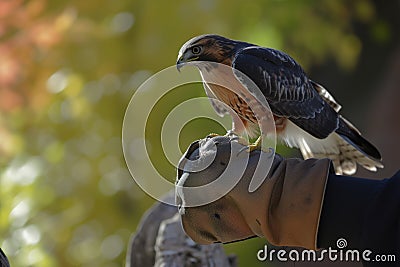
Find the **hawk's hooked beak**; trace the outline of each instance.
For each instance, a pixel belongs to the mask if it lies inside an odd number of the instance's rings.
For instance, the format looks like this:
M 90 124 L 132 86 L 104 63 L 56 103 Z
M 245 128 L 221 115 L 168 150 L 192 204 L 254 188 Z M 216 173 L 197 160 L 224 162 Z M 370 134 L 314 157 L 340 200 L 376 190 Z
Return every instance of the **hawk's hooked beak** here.
M 185 63 L 184 58 L 183 60 L 183 56 L 180 56 L 177 61 L 176 63 L 176 67 L 179 72 L 180 72 L 180 70 L 183 66 Z
M 186 58 L 185 55 L 183 55 L 179 57 L 178 58 L 176 65 L 178 71 L 180 72 L 180 69 L 189 62 L 198 60 L 200 58 L 197 56 L 198 57 Z

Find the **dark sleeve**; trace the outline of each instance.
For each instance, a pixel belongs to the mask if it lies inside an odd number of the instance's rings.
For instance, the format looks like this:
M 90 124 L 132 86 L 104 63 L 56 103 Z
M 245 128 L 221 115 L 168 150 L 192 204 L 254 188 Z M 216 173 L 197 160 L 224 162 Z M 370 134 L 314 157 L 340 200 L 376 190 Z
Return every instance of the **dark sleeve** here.
M 318 247 L 323 248 L 327 248 L 338 249 L 337 243 L 339 239 L 345 239 L 348 245 L 342 250 L 351 249 L 356 249 L 361 252 L 367 249 L 373 252 L 367 257 L 372 260 L 369 262 L 363 262 L 364 266 L 400 266 L 400 172 L 397 172 L 392 178 L 381 180 L 374 180 L 359 178 L 342 176 L 331 174 L 329 176 L 324 198 L 318 233 Z M 375 261 L 375 255 L 395 255 L 396 262 L 382 264 Z

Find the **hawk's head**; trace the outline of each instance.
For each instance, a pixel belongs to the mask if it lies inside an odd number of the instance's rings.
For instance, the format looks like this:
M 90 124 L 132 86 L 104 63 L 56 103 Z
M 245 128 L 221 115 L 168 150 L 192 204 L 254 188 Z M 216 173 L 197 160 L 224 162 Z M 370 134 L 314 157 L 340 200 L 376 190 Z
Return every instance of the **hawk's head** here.
M 218 35 L 210 34 L 206 34 L 195 37 L 186 42 L 181 48 L 179 52 L 177 62 L 177 66 L 178 70 L 186 63 L 192 61 L 208 61 L 230 65 L 230 64 L 235 53 L 238 49 L 251 45 L 250 44 L 243 42 L 232 40 Z

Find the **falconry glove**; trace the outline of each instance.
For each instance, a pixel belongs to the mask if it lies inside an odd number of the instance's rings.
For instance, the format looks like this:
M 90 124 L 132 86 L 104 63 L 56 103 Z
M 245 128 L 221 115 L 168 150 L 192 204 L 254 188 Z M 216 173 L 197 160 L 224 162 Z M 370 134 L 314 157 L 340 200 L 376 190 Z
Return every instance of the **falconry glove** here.
M 285 159 L 277 154 L 273 154 L 273 161 L 270 169 L 261 185 L 254 192 L 249 192 L 249 185 L 257 167 L 262 152 L 258 149 L 248 152 L 247 147 L 241 144 L 234 138 L 227 136 L 218 136 L 203 139 L 192 143 L 181 159 L 179 164 L 176 185 L 176 200 L 184 230 L 194 241 L 200 244 L 209 244 L 219 242 L 227 243 L 246 239 L 257 236 L 266 238 L 271 244 L 278 246 L 296 246 L 311 249 L 317 249 L 317 234 L 325 188 L 329 171 L 332 167 L 330 159 L 310 159 L 306 160 L 294 159 Z M 227 173 L 234 182 L 229 190 L 218 192 L 222 186 L 217 184 L 209 188 L 203 187 L 222 178 Z M 238 171 L 242 153 L 247 154 L 247 163 L 242 171 Z M 213 193 L 222 193 L 219 198 L 212 200 Z M 212 201 L 206 202 L 208 196 Z M 233 167 L 232 171 L 226 170 Z

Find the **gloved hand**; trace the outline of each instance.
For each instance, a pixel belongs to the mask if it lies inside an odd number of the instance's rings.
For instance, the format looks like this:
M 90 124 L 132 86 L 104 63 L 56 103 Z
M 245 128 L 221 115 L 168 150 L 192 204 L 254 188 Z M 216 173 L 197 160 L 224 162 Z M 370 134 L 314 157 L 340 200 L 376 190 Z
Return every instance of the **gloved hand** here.
M 317 249 L 317 232 L 327 178 L 331 165 L 328 159 L 315 160 L 285 159 L 279 155 L 275 154 L 271 168 L 265 175 L 266 179 L 256 191 L 250 193 L 248 188 L 262 151 L 258 150 L 249 151 L 235 140 L 227 136 L 217 136 L 200 140 L 192 143 L 180 161 L 176 184 L 176 200 L 184 230 L 194 241 L 200 244 L 208 244 L 218 242 L 226 243 L 245 239 L 257 236 L 266 238 L 271 244 L 278 246 L 296 246 L 311 249 Z M 196 199 L 206 198 L 211 192 L 220 190 L 218 185 L 207 188 L 200 187 L 220 179 L 230 162 L 237 167 L 241 153 L 249 153 L 248 162 L 243 175 L 239 176 L 240 172 L 226 172 L 238 181 L 230 191 L 215 201 L 197 206 L 192 205 Z M 211 163 L 205 168 L 201 167 L 207 162 Z M 217 150 L 209 151 L 212 146 Z M 191 191 L 192 187 L 199 190 Z

